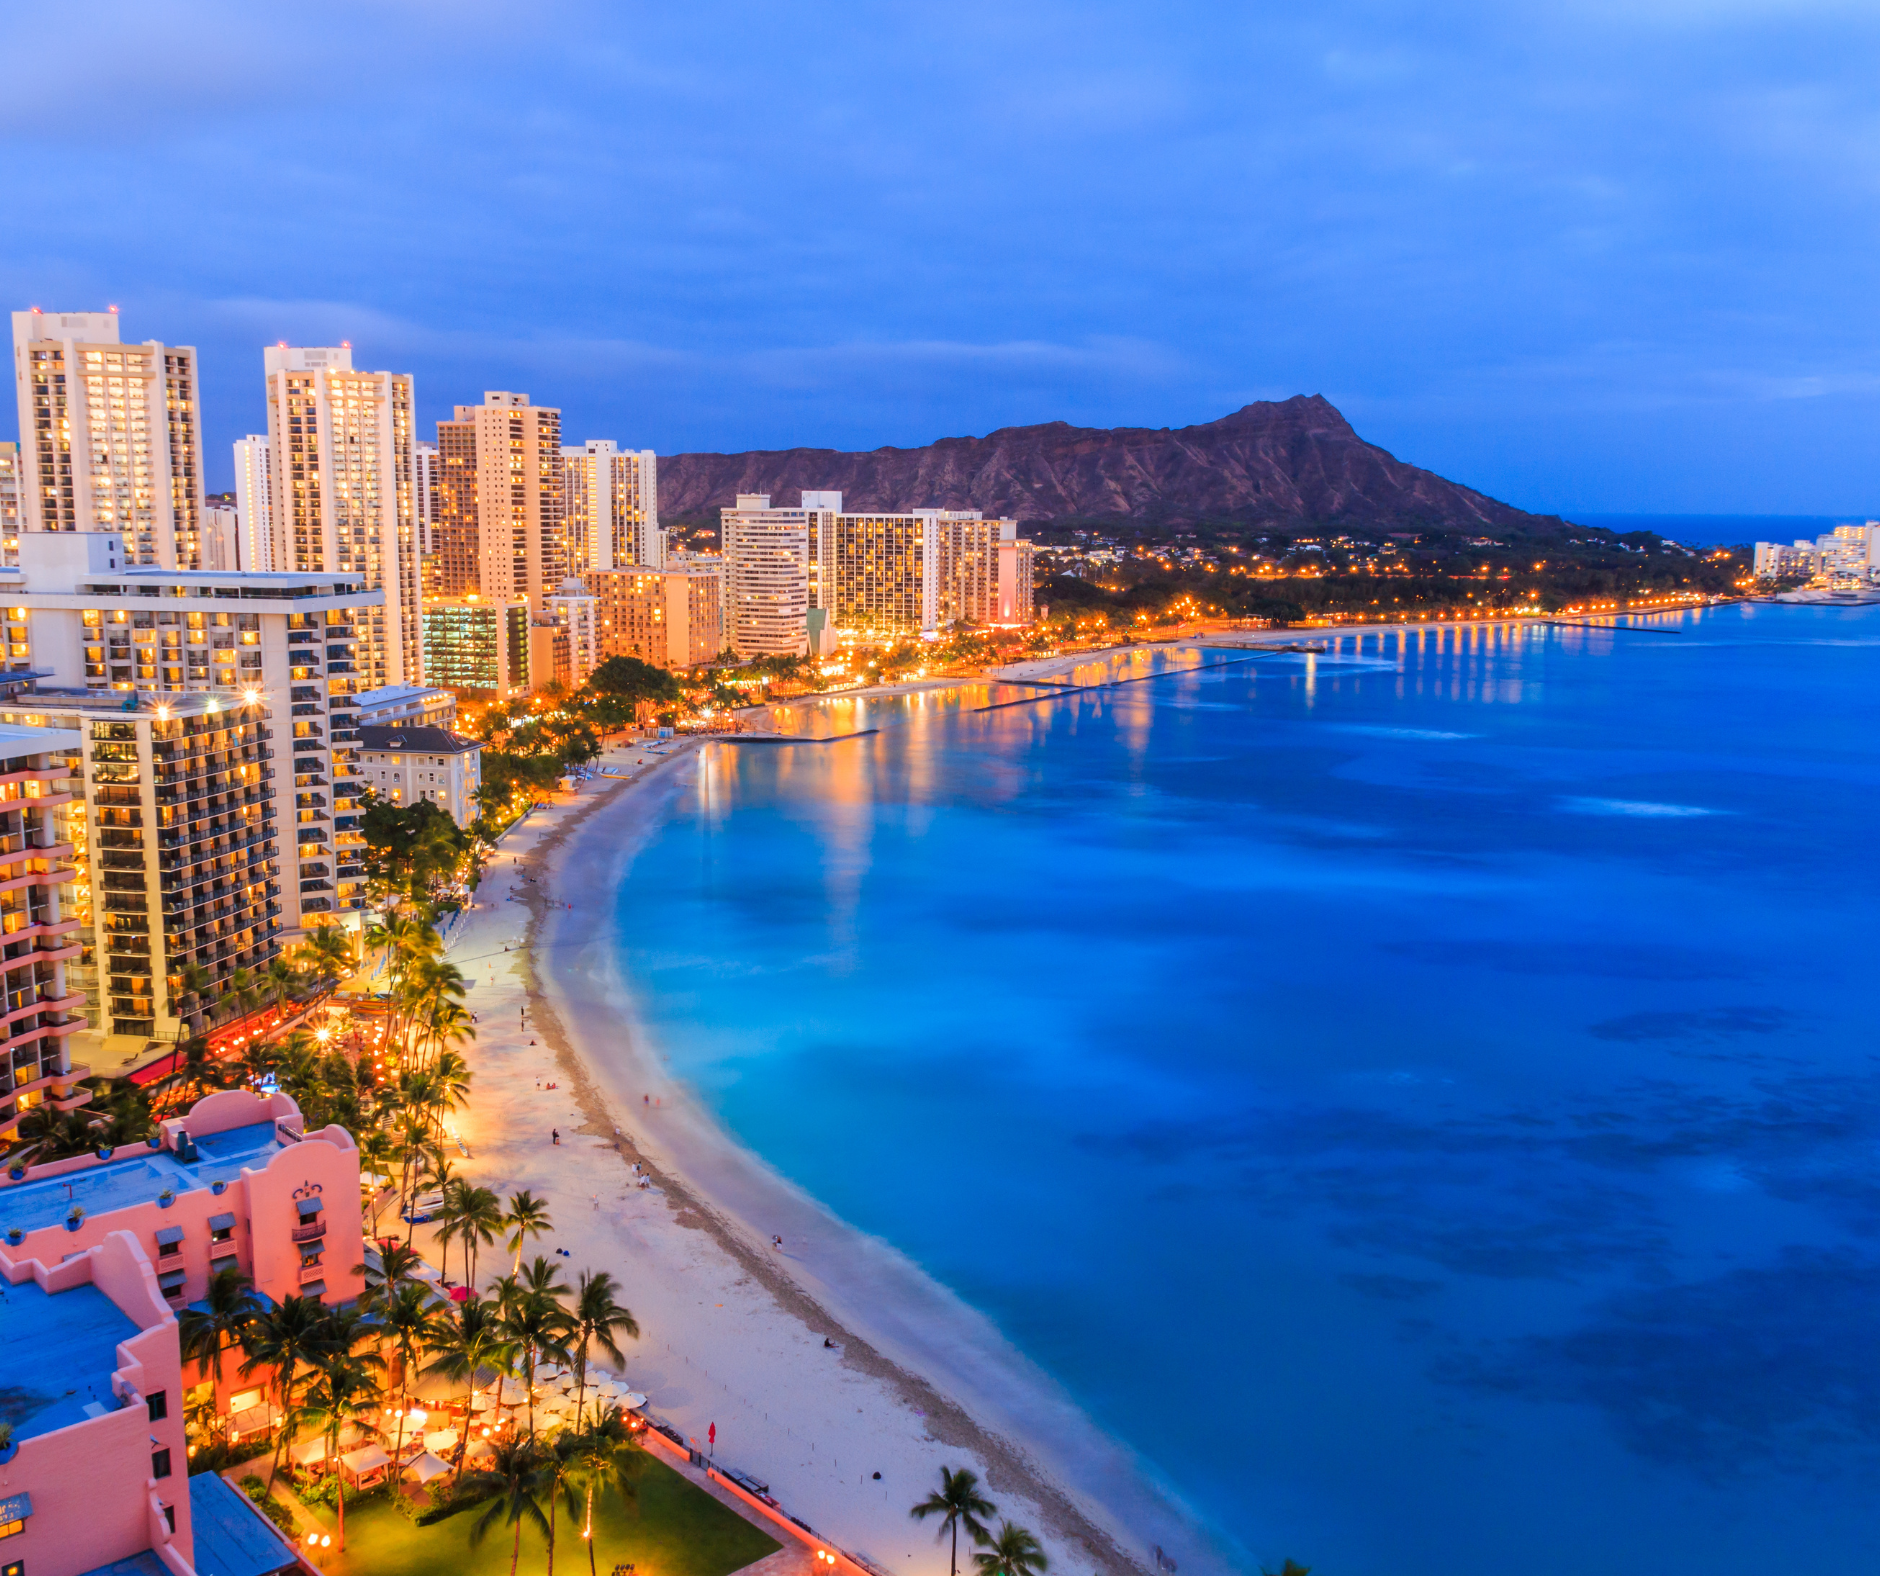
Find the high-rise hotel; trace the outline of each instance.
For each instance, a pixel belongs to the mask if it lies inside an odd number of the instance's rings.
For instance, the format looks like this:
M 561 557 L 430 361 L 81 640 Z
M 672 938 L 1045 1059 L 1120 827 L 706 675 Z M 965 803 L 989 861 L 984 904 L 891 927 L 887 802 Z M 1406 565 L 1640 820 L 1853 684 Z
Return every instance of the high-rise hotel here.
M 121 343 L 117 312 L 48 313 L 37 309 L 12 313 L 20 446 L 20 525 L 24 531 L 118 531 L 136 564 L 172 569 L 201 568 L 203 488 L 197 357 L 192 347 Z
M 666 560 L 666 542 L 658 519 L 656 455 L 650 450 L 622 450 L 611 440 L 591 440 L 580 446 L 561 449 L 564 472 L 564 516 L 570 573 L 640 567 L 661 568 Z
M 558 592 L 569 571 L 563 520 L 564 474 L 558 409 L 531 405 L 527 394 L 490 391 L 481 406 L 455 406 L 453 420 L 438 422 L 436 493 L 434 595 L 448 599 L 478 598 L 503 603 L 523 599 L 534 613 L 545 613 L 548 598 Z
M 419 561 L 413 455 L 413 384 L 409 375 L 354 370 L 350 346 L 302 348 L 281 345 L 264 351 L 268 412 L 270 550 L 272 570 L 288 575 L 333 574 L 383 594 L 383 603 L 362 614 L 357 632 L 359 689 L 420 682 L 422 674 Z
M 1033 619 L 1032 543 L 1018 536 L 1014 519 L 985 520 L 978 511 L 845 512 L 840 492 L 803 491 L 799 508 L 773 508 L 767 495 L 739 495 L 735 506 L 721 511 L 725 592 L 725 637 L 744 656 L 797 654 L 812 649 L 834 628 L 876 638 L 935 633 L 956 624 L 1023 626 Z

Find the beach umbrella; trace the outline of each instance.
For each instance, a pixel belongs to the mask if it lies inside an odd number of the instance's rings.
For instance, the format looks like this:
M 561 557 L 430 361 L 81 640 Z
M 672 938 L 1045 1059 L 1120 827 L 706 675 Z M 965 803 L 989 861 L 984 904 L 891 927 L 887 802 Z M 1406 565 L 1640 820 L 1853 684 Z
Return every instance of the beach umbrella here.
M 427 1450 L 419 1455 L 405 1467 L 402 1475 L 406 1480 L 424 1484 L 440 1476 L 448 1475 L 451 1469 L 446 1462 Z
M 541 1362 L 536 1364 L 532 1372 L 533 1378 L 539 1381 L 557 1379 L 562 1373 L 561 1366 L 553 1362 Z
M 643 1394 L 628 1391 L 621 1399 L 623 1405 L 636 1411 L 643 1408 L 647 1405 L 647 1397 Z
M 422 1443 L 425 1450 L 439 1456 L 445 1456 L 455 1449 L 459 1441 L 459 1432 L 453 1428 L 430 1431 L 423 1436 Z

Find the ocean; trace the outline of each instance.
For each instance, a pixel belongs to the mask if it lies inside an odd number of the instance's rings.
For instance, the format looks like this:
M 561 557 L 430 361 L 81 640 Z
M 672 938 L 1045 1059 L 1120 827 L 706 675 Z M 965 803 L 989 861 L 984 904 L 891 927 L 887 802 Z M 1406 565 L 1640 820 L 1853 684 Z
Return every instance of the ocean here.
M 814 716 L 820 731 L 881 730 L 836 744 L 712 747 L 619 892 L 625 967 L 660 1051 L 741 1141 L 851 1224 L 884 1238 L 985 1313 L 1195 1507 L 1241 1570 L 1295 1558 L 1321 1576 L 1576 1576 L 1607 1563 L 1668 1573 L 1867 1572 L 1880 1560 L 1880 1081 L 1876 1081 L 1874 811 L 1880 779 L 1880 610 L 1761 606 L 1702 611 L 1624 631 L 1503 626 L 1330 637 L 1324 655 L 1138 654 L 1088 666 L 1078 679 L 1159 674 L 1137 684 L 985 712 L 986 689 L 832 706 Z

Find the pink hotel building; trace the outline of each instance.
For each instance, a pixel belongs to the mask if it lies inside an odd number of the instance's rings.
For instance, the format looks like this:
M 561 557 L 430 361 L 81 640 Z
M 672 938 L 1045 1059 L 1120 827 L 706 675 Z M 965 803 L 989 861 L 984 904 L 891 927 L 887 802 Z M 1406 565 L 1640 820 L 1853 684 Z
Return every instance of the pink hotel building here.
M 234 1263 L 270 1301 L 310 1295 L 330 1304 L 353 1301 L 363 1292 L 359 1156 L 351 1135 L 338 1125 L 303 1134 L 298 1108 L 288 1096 L 227 1091 L 206 1096 L 147 1143 L 7 1173 L 0 1185 L 0 1344 L 14 1359 L 0 1371 L 0 1419 L 13 1424 L 12 1453 L 0 1452 L 0 1576 L 261 1576 L 295 1567 L 297 1557 L 236 1491 L 214 1474 L 188 1477 L 184 1421 L 186 1395 L 215 1381 L 182 1368 L 176 1313 L 205 1294 L 209 1276 Z M 231 1362 L 214 1392 L 219 1413 L 237 1402 L 265 1422 L 265 1375 L 243 1377 Z

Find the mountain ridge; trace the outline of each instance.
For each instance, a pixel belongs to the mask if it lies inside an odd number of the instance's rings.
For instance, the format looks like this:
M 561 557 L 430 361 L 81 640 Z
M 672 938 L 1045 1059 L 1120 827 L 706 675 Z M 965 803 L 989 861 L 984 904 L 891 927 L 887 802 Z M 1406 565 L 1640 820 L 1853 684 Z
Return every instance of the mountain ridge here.
M 1029 524 L 1115 521 L 1174 526 L 1228 523 L 1282 527 L 1381 527 L 1457 533 L 1486 530 L 1528 532 L 1559 529 L 1558 517 L 1534 515 L 1412 464 L 1361 438 L 1332 402 L 1317 394 L 1254 402 L 1213 421 L 1180 428 L 1082 428 L 1060 421 L 998 429 L 982 437 L 949 437 L 921 447 L 847 451 L 807 448 L 660 456 L 659 499 L 662 518 L 709 520 L 740 493 L 768 493 L 779 506 L 794 506 L 801 490 L 841 490 L 845 508 L 865 511 L 925 508 L 973 509 Z

